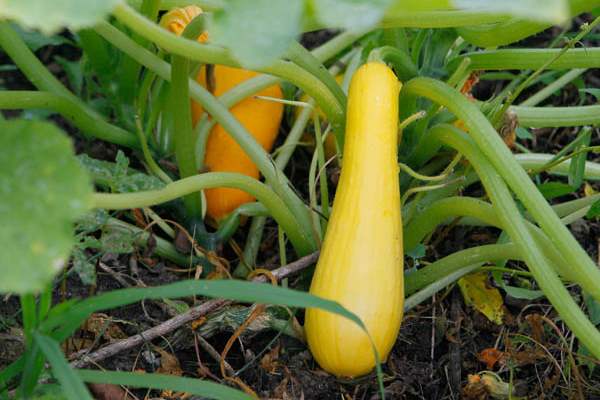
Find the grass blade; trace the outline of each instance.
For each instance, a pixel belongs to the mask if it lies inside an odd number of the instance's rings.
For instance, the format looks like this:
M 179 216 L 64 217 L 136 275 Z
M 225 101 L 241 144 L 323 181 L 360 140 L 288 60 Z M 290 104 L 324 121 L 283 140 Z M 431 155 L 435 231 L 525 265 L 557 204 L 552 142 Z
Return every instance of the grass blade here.
M 198 395 L 212 399 L 219 400 L 249 400 L 253 398 L 242 392 L 227 386 L 204 380 L 166 375 L 156 374 L 148 374 L 127 372 L 113 371 L 77 370 L 77 372 L 80 378 L 87 382 L 96 383 L 104 383 L 144 388 L 168 390 L 181 391 L 189 394 Z
M 81 379 L 69 365 L 62 352 L 58 343 L 52 339 L 39 333 L 35 333 L 34 338 L 45 355 L 51 366 L 53 374 L 60 383 L 64 394 L 68 400 L 93 400 L 85 385 Z

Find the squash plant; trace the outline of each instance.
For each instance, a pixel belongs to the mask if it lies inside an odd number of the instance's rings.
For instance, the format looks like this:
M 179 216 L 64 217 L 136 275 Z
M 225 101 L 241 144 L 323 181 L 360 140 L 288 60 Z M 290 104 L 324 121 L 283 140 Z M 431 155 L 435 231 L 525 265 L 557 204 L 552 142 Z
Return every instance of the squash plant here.
M 0 11 L 0 48 L 37 90 L 0 90 L 0 110 L 44 109 L 58 114 L 74 128 L 80 145 L 99 139 L 125 150 L 143 172 L 76 154 L 64 131 L 49 122 L 12 119 L 0 122 L 1 241 L 7 249 L 0 252 L 1 293 L 19 295 L 26 349 L 22 356 L 0 372 L 0 397 L 34 398 L 49 389 L 48 371 L 66 399 L 92 398 L 83 382 L 110 383 L 157 389 L 174 389 L 211 398 L 249 398 L 249 394 L 205 380 L 77 369 L 68 363 L 60 347 L 92 313 L 148 299 L 184 298 L 199 295 L 307 309 L 306 335 L 317 362 L 328 371 L 341 376 L 361 376 L 376 367 L 381 397 L 386 396 L 380 361 L 385 360 L 395 340 L 402 314 L 462 277 L 493 261 L 510 273 L 508 260 L 524 261 L 530 278 L 590 355 L 600 359 L 600 331 L 581 308 L 573 286 L 595 301 L 600 301 L 600 270 L 565 226 L 579 219 L 598 215 L 597 194 L 550 205 L 551 189 L 563 194 L 577 193 L 585 181 L 600 181 L 600 166 L 585 157 L 599 148 L 589 145 L 600 117 L 600 105 L 553 107 L 539 105 L 588 69 L 600 68 L 600 48 L 575 48 L 600 22 L 592 18 L 572 35 L 561 34 L 548 48 L 524 48 L 516 42 L 600 8 L 599 0 L 416 1 L 384 0 L 256 0 L 158 0 L 62 1 L 59 6 L 43 0 L 5 0 Z M 203 266 L 197 279 L 159 287 L 122 289 L 55 304 L 52 295 L 70 269 L 69 256 L 76 242 L 73 224 L 95 219 L 95 231 L 117 228 L 140 235 L 135 243 L 185 268 L 190 261 Z M 292 289 L 231 279 L 208 280 L 207 273 L 223 270 L 222 251 L 234 233 L 246 240 L 238 265 L 225 272 L 237 278 L 248 278 L 255 268 L 267 218 L 278 225 L 281 261 L 322 251 L 311 286 Z M 503 232 L 497 243 L 461 250 L 419 268 L 403 271 L 401 254 L 415 255 L 438 226 L 449 223 L 497 227 Z M 22 27 L 50 35 L 63 31 L 81 51 L 86 95 L 77 96 L 43 64 L 25 43 Z M 579 128 L 577 138 L 556 154 L 531 154 L 512 134 L 531 135 L 530 128 Z M 307 152 L 299 145 L 306 130 L 315 135 L 306 180 L 289 178 L 286 167 L 294 153 Z M 340 29 L 336 36 L 310 51 L 298 42 L 301 33 L 322 28 Z M 484 101 L 472 98 L 469 91 L 478 79 L 505 81 L 500 91 Z M 171 219 L 196 242 L 185 257 L 175 249 Z M 153 245 L 147 233 L 131 223 L 139 208 L 161 229 Z M 326 176 L 333 146 L 342 172 L 332 211 L 333 186 Z M 165 12 L 183 7 L 201 12 L 179 14 L 185 21 L 175 27 L 158 23 Z M 461 194 L 479 183 L 485 195 L 472 198 Z M 567 176 L 568 183 L 541 184 L 547 176 Z M 281 144 L 270 153 L 283 115 Z M 121 210 L 112 217 L 97 218 L 98 210 Z M 245 194 L 231 203 L 222 199 L 231 193 Z M 494 279 L 506 288 L 502 275 L 494 272 Z M 253 217 L 248 227 L 239 228 L 245 217 Z M 347 357 L 359 351 L 360 364 Z M 203 209 L 214 219 L 205 225 Z

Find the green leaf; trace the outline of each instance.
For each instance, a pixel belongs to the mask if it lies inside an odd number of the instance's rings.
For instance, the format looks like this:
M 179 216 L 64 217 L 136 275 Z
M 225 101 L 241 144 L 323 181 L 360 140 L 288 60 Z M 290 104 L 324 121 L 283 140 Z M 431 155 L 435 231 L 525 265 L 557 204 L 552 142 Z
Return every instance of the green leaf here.
M 506 291 L 507 294 L 516 299 L 535 300 L 544 297 L 544 293 L 539 290 L 534 290 L 517 287 L 513 286 L 505 285 L 501 285 L 502 289 Z
M 428 11 L 446 9 L 459 9 L 493 13 L 494 14 L 513 16 L 529 20 L 558 23 L 565 22 L 569 17 L 569 2 L 566 0 L 505 0 L 501 1 L 493 0 L 430 0 L 426 1 L 420 0 L 394 0 L 393 4 L 386 14 L 391 16 L 409 12 Z
M 117 192 L 124 193 L 148 190 L 162 189 L 165 185 L 161 180 L 156 177 L 148 175 L 128 167 L 128 160 L 120 151 L 117 156 L 117 163 L 94 159 L 84 154 L 78 156 L 79 161 L 89 173 L 96 184 L 113 190 Z
M 588 316 L 590 317 L 590 321 L 595 325 L 600 325 L 600 302 L 596 301 L 592 296 L 587 293 L 584 293 L 584 301 L 586 305 L 587 309 Z
M 60 383 L 63 391 L 67 399 L 72 400 L 93 400 L 89 392 L 81 379 L 69 365 L 62 352 L 58 343 L 52 339 L 36 332 L 34 335 L 35 340 L 51 365 L 53 374 Z
M 94 25 L 110 13 L 117 4 L 121 3 L 122 0 L 89 0 L 85 1 L 77 0 L 0 0 L 0 19 L 4 18 L 13 19 L 20 24 L 28 28 L 37 29 L 48 35 L 58 32 L 63 28 L 77 29 Z
M 44 35 L 39 32 L 35 31 L 25 30 L 17 24 L 12 24 L 12 27 L 26 43 L 29 48 L 34 52 L 44 47 L 49 46 L 58 46 L 72 43 L 67 39 L 59 35 L 54 35 L 50 36 Z
M 4 244 L 0 253 L 0 292 L 30 293 L 43 290 L 49 282 L 64 266 L 74 243 L 73 222 L 90 208 L 92 188 L 88 176 L 78 162 L 73 153 L 72 143 L 62 131 L 53 125 L 45 122 L 35 121 L 12 120 L 0 123 L 0 155 L 0 222 L 3 227 L 0 231 L 0 243 Z
M 250 400 L 253 398 L 238 390 L 206 380 L 157 374 L 148 374 L 127 372 L 113 371 L 79 370 L 78 373 L 81 378 L 87 382 L 100 383 L 104 383 L 134 387 L 179 391 L 212 399 L 223 400 Z
M 568 181 L 569 185 L 573 187 L 576 191 L 582 184 L 584 179 L 587 155 L 587 152 L 581 152 L 573 157 L 569 166 Z M 580 151 L 589 146 L 591 139 L 591 129 L 582 129 L 580 144 L 574 149 L 574 152 Z
M 537 186 L 538 188 L 545 198 L 549 200 L 566 195 L 572 193 L 575 189 L 569 185 L 564 183 L 558 182 L 548 182 Z
M 530 131 L 522 127 L 517 127 L 516 130 L 516 134 L 519 139 L 533 139 L 533 136 Z
M 390 0 L 311 0 L 309 3 L 312 11 L 323 26 L 335 27 L 350 30 L 360 30 L 375 26 L 383 17 L 386 10 L 392 1 Z
M 501 1 L 493 0 L 454 0 L 453 3 L 458 8 L 470 10 L 486 11 L 492 13 L 505 14 L 530 20 L 534 20 L 546 22 L 561 23 L 565 22 L 569 17 L 569 4 L 567 0 L 505 0 Z
M 580 89 L 579 92 L 582 93 L 586 93 L 591 95 L 595 98 L 597 102 L 600 102 L 600 89 L 592 88 L 586 88 L 584 89 Z
M 217 11 L 209 21 L 209 33 L 211 41 L 228 48 L 236 59 L 247 68 L 257 68 L 268 65 L 275 59 L 283 55 L 292 43 L 301 33 L 301 20 L 303 8 L 303 0 L 274 1 L 270 0 L 229 0 L 222 10 Z
M 599 215 L 600 217 L 600 200 L 599 200 L 595 202 L 594 202 L 588 211 L 586 215 L 586 218 L 590 219 L 597 218 Z

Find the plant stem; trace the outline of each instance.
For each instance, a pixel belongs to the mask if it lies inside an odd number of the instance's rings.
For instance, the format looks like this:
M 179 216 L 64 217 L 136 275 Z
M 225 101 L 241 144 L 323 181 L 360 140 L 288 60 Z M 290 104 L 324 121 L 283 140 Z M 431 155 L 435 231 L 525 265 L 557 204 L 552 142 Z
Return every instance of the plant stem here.
M 533 128 L 554 127 L 570 127 L 600 124 L 600 105 L 591 105 L 587 106 L 563 107 L 533 107 L 513 106 L 508 109 L 516 114 L 520 126 Z
M 593 281 L 600 282 L 600 271 L 588 255 L 563 224 L 510 151 L 490 123 L 477 107 L 469 101 L 459 92 L 441 82 L 428 78 L 416 78 L 404 85 L 402 93 L 406 96 L 422 95 L 446 107 L 460 119 L 463 120 L 479 149 L 488 159 L 495 169 L 496 173 L 500 175 L 512 189 L 557 249 L 579 274 L 583 276 L 596 277 Z M 449 126 L 452 132 L 457 132 L 456 128 Z M 600 295 L 596 294 L 595 298 L 600 301 Z
M 516 154 L 515 157 L 521 166 L 527 171 L 532 171 L 548 164 L 555 156 L 551 154 L 529 153 L 522 154 Z M 593 162 L 587 161 L 585 165 L 584 179 L 597 181 L 600 180 L 600 164 Z M 571 160 L 568 159 L 552 167 L 548 172 L 558 175 L 568 176 Z
M 266 217 L 255 217 L 252 221 L 251 225 L 248 231 L 246 242 L 242 259 L 234 271 L 233 276 L 240 278 L 245 278 L 251 271 L 250 267 L 254 264 L 262 238 L 264 228 L 266 221 Z M 274 162 L 279 169 L 283 170 L 289 161 L 296 147 L 296 145 L 302 136 L 314 110 L 313 108 L 307 107 L 301 111 L 280 150 Z M 309 104 L 314 105 L 314 101 L 312 99 Z
M 413 62 L 410 56 L 404 51 L 395 47 L 389 46 L 383 46 L 370 51 L 368 59 L 370 61 L 378 61 L 391 64 L 398 77 L 402 82 L 410 80 L 418 75 L 418 71 L 417 67 Z
M 535 94 L 531 96 L 527 99 L 525 101 L 521 102 L 519 106 L 524 107 L 533 107 L 537 105 L 553 95 L 557 91 L 561 89 L 568 84 L 580 76 L 588 70 L 584 68 L 570 70 L 558 79 L 554 81 Z
M 178 55 L 172 55 L 171 64 L 171 82 L 168 108 L 171 115 L 174 139 L 176 160 L 178 167 L 180 178 L 186 178 L 198 174 L 195 148 L 195 142 L 192 129 L 192 113 L 189 101 L 189 78 L 190 62 L 186 57 Z M 202 196 L 197 193 L 191 193 L 183 198 L 188 219 L 200 224 L 203 218 L 202 211 Z M 194 39 L 204 30 L 204 15 L 199 15 L 183 30 L 182 37 Z M 202 225 L 200 230 L 205 230 Z
M 93 203 L 95 208 L 116 209 L 126 209 L 146 207 L 167 202 L 186 195 L 205 189 L 220 187 L 234 188 L 246 191 L 258 199 L 270 212 L 273 217 L 283 228 L 299 254 L 309 253 L 312 249 L 312 243 L 306 239 L 298 222 L 292 213 L 275 193 L 261 182 L 241 174 L 233 173 L 205 173 L 178 180 L 158 190 L 144 191 L 133 193 L 117 194 L 97 193 L 93 195 Z
M 302 228 L 303 242 L 312 244 L 311 250 L 306 253 L 314 251 L 317 247 L 310 223 L 309 211 L 290 186 L 284 174 L 273 163 L 270 157 L 262 147 L 239 121 L 229 112 L 228 108 L 218 101 L 213 95 L 200 85 L 189 79 L 191 97 L 202 105 L 205 110 L 228 132 L 245 151 L 258 168 L 274 191 L 278 194 L 295 217 L 298 225 Z M 105 22 L 96 26 L 96 31 L 114 45 L 158 75 L 163 79 L 170 80 L 170 66 L 150 52 L 138 45 L 121 32 L 109 24 Z
M 156 241 L 156 246 L 154 250 L 156 254 L 180 266 L 189 266 L 204 262 L 204 259 L 200 259 L 194 256 L 190 257 L 182 254 L 169 242 L 158 236 L 153 236 Z M 115 218 L 110 217 L 107 222 L 107 226 L 114 227 L 139 235 L 136 244 L 147 248 L 151 233 L 136 226 Z
M 434 262 L 412 273 L 405 274 L 405 295 L 410 295 L 435 282 L 440 280 L 456 271 L 472 265 L 479 265 L 486 262 L 494 262 L 508 259 L 519 260 L 523 260 L 514 243 L 496 244 L 480 246 L 459 251 Z
M 462 153 L 469 159 L 481 178 L 483 184 L 494 205 L 498 218 L 511 239 L 516 245 L 541 289 L 565 322 L 578 338 L 596 357 L 600 357 L 600 333 L 575 302 L 548 261 L 545 255 L 538 246 L 537 242 L 526 225 L 508 189 L 498 174 L 499 169 L 495 169 L 476 146 L 472 139 L 459 129 L 450 125 L 440 125 L 433 128 L 435 132 L 443 142 L 452 146 Z M 575 264 L 573 258 L 555 243 L 558 235 L 553 231 L 554 236 L 550 236 L 556 246 L 563 254 L 573 270 L 573 274 L 577 274 L 581 279 L 577 281 L 583 287 L 598 286 L 600 271 L 594 266 L 594 270 L 586 270 Z M 558 218 L 549 206 L 549 212 L 560 222 Z M 597 288 L 592 296 L 599 297 Z M 559 226 L 568 233 L 562 222 Z M 537 209 L 529 209 L 533 214 Z
M 114 125 L 108 123 L 96 114 L 89 111 L 80 101 L 74 101 L 69 97 L 43 91 L 0 91 L 0 109 L 45 109 L 57 112 L 76 126 L 87 137 L 94 137 L 131 148 L 137 148 L 140 146 L 138 140 L 128 132 Z
M 221 64 L 236 67 L 242 67 L 239 63 L 231 57 L 228 51 L 224 48 L 208 44 L 201 44 L 194 41 L 179 37 L 163 29 L 142 16 L 129 6 L 122 3 L 114 9 L 113 14 L 119 21 L 129 28 L 172 54 L 180 55 L 192 60 L 210 64 Z M 334 127 L 334 131 L 343 131 L 344 123 L 344 111 L 343 104 L 340 104 L 324 83 L 302 68 L 291 62 L 277 60 L 270 66 L 257 70 L 261 72 L 277 76 L 289 81 L 302 89 L 308 94 L 315 99 Z
M 533 70 L 538 69 L 552 60 L 564 50 L 561 49 L 503 49 L 497 50 L 482 51 L 464 54 L 459 59 L 467 57 L 471 59 L 470 70 L 516 70 L 529 69 Z M 577 49 L 569 49 L 551 64 L 547 66 L 547 69 L 554 70 L 562 70 L 576 68 L 596 68 L 600 67 L 600 48 L 579 48 Z

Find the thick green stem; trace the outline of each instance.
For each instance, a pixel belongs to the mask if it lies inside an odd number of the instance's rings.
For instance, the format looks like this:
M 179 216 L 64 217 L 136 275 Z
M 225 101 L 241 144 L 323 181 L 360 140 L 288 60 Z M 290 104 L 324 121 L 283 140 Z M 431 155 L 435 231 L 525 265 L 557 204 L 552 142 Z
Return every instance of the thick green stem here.
M 452 218 L 461 217 L 469 217 L 490 226 L 505 230 L 502 224 L 491 205 L 483 201 L 467 197 L 449 197 L 434 203 L 412 219 L 410 223 L 405 227 L 404 244 L 407 250 L 413 249 L 416 245 L 439 225 Z M 591 288 L 595 292 L 599 292 L 591 283 L 586 281 L 586 277 L 576 274 L 539 228 L 529 222 L 525 223 L 536 240 L 547 252 L 547 256 L 552 262 L 557 271 L 566 279 L 572 281 L 582 281 L 587 288 Z
M 482 51 L 463 54 L 459 59 L 467 58 L 471 59 L 470 70 L 523 70 L 527 69 L 534 70 L 538 69 L 561 53 L 562 49 L 503 49 L 499 50 Z M 547 67 L 547 69 L 554 70 L 562 70 L 576 68 L 600 68 L 600 48 L 578 48 L 568 50 L 559 58 Z M 457 62 L 453 60 L 453 64 Z
M 0 46 L 31 82 L 35 86 L 40 90 L 48 92 L 66 99 L 58 107 L 64 110 L 71 120 L 76 120 L 86 128 L 86 132 L 92 132 L 97 137 L 130 147 L 137 147 L 137 139 L 134 134 L 109 124 L 98 114 L 65 88 L 48 70 L 31 51 L 17 33 L 12 28 L 8 22 L 0 22 Z M 58 104 L 58 100 L 51 103 Z M 95 124 L 97 128 L 91 128 Z
M 498 218 L 511 239 L 516 245 L 541 289 L 565 322 L 578 338 L 596 357 L 600 357 L 600 333 L 575 302 L 548 261 L 545 254 L 541 251 L 538 243 L 528 228 L 507 187 L 498 174 L 499 168 L 494 168 L 488 160 L 476 146 L 473 140 L 459 129 L 450 125 L 441 125 L 433 128 L 442 142 L 455 148 L 469 159 L 480 177 L 485 188 L 495 207 Z M 595 266 L 593 270 L 572 271 L 584 277 L 584 281 L 577 281 L 580 285 L 589 287 L 591 283 L 600 282 L 600 271 Z M 561 228 L 569 233 L 549 206 L 549 211 L 559 222 Z M 563 252 L 566 260 L 572 264 L 572 269 L 576 266 L 573 259 Z M 596 288 L 594 297 L 600 297 Z M 556 235 L 550 238 L 556 240 Z M 530 209 L 532 213 L 536 210 Z M 555 246 L 561 251 L 560 247 Z
M 177 36 L 163 29 L 150 21 L 125 4 L 121 4 L 116 7 L 113 14 L 119 21 L 134 31 L 172 54 L 183 56 L 191 60 L 211 64 L 221 64 L 236 67 L 241 67 L 239 63 L 231 57 L 228 51 L 224 48 L 208 44 L 203 44 Z M 277 60 L 272 65 L 258 70 L 261 72 L 277 76 L 289 81 L 302 89 L 308 94 L 315 99 L 334 127 L 334 131 L 343 131 L 344 123 L 344 109 L 324 83 L 302 68 L 291 62 Z
M 517 249 L 515 244 L 509 243 L 507 244 L 501 244 L 485 245 L 459 251 L 434 262 L 412 273 L 405 274 L 405 295 L 410 295 L 435 282 L 455 272 L 468 266 L 482 263 L 499 261 L 508 259 L 519 260 L 523 260 Z
M 49 92 L 29 91 L 0 91 L 0 109 L 44 109 L 57 112 L 72 123 L 87 137 L 94 137 L 131 148 L 138 148 L 140 145 L 137 139 L 128 132 L 114 125 L 108 123 L 96 114 L 91 112 L 78 101 L 73 101 L 70 97 L 54 94 Z
M 176 159 L 181 179 L 198 174 L 195 147 L 195 140 L 192 129 L 192 113 L 189 101 L 189 85 L 190 63 L 187 58 L 179 55 L 172 55 L 171 80 L 169 106 L 172 120 Z M 193 193 L 184 197 L 184 201 L 187 217 L 200 224 L 203 218 L 202 211 L 202 196 L 197 193 Z M 195 38 L 204 28 L 204 19 L 202 15 L 193 20 L 185 29 L 181 36 L 188 38 Z
M 309 220 L 309 213 L 307 208 L 290 187 L 284 174 L 274 165 L 272 160 L 262 147 L 238 120 L 229 112 L 228 108 L 218 101 L 213 95 L 200 85 L 190 79 L 189 83 L 191 97 L 202 105 L 205 110 L 228 132 L 245 151 L 261 172 L 267 181 L 281 198 L 295 217 L 299 226 L 301 227 L 305 242 L 312 243 L 311 252 L 317 249 L 317 243 L 313 236 Z M 150 52 L 135 43 L 124 34 L 107 23 L 100 23 L 95 28 L 98 33 L 114 45 L 154 72 L 163 79 L 170 80 L 171 71 L 169 65 Z
M 561 107 L 533 107 L 513 106 L 508 109 L 516 114 L 520 126 L 535 128 L 552 127 L 568 127 L 592 125 L 596 125 L 600 124 L 600 105 L 591 105 L 589 106 Z
M 236 188 L 247 192 L 257 198 L 270 212 L 273 217 L 283 228 L 299 254 L 306 254 L 313 250 L 313 245 L 303 234 L 302 229 L 297 220 L 292 213 L 275 193 L 265 185 L 258 181 L 242 174 L 232 173 L 206 173 L 185 178 L 167 185 L 163 188 L 158 190 L 144 191 L 134 193 L 118 194 L 97 193 L 93 195 L 93 203 L 95 208 L 114 209 L 126 209 L 146 207 L 170 201 L 180 197 L 206 189 L 220 187 Z
M 406 96 L 423 96 L 446 107 L 460 119 L 463 120 L 477 146 L 495 168 L 496 173 L 500 175 L 512 189 L 557 249 L 579 274 L 595 277 L 594 282 L 600 282 L 600 271 L 594 263 L 564 225 L 543 196 L 517 161 L 490 123 L 477 107 L 469 101 L 459 92 L 441 82 L 426 78 L 417 78 L 404 85 L 402 93 Z
M 553 154 L 526 153 L 514 155 L 521 166 L 528 171 L 537 169 L 546 165 L 555 157 Z M 600 164 L 593 162 L 587 161 L 585 165 L 584 175 L 584 179 L 597 181 L 600 180 Z M 569 174 L 571 159 L 568 159 L 561 163 L 552 167 L 548 172 L 558 175 L 565 176 Z
M 251 268 L 255 261 L 261 242 L 266 221 L 266 217 L 254 217 L 249 229 L 244 249 L 243 258 L 234 271 L 234 276 L 240 278 L 246 277 L 251 272 Z M 300 113 L 288 135 L 284 143 L 278 150 L 278 154 L 274 161 L 277 167 L 283 170 L 289 161 L 298 142 L 302 136 L 314 110 L 313 108 L 306 107 Z M 310 105 L 315 105 L 313 100 Z
M 584 68 L 579 69 L 573 69 L 567 72 L 558 79 L 552 82 L 545 87 L 541 90 L 528 98 L 524 101 L 520 103 L 520 106 L 525 107 L 533 107 L 537 105 L 553 95 L 556 92 L 580 76 L 588 70 Z

